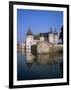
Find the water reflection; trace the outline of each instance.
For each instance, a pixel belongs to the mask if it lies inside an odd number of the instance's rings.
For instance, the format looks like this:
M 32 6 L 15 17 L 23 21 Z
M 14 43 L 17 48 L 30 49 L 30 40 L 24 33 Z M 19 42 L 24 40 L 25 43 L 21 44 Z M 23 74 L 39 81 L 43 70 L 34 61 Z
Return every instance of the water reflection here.
M 63 57 L 62 53 L 58 53 L 44 54 L 41 55 L 39 54 L 35 56 L 29 52 L 29 53 L 24 54 L 22 53 L 18 53 L 18 66 L 17 64 L 18 68 L 17 66 L 18 70 L 17 68 L 18 72 L 17 76 L 18 78 L 16 79 L 21 80 L 25 80 L 40 79 L 47 79 L 51 78 L 49 79 L 54 78 L 62 78 L 63 76 Z
M 61 62 L 62 56 L 63 56 L 62 53 L 56 53 L 44 54 L 39 54 L 35 56 L 34 55 L 30 53 L 26 53 L 26 62 L 29 63 L 35 63 L 36 62 L 38 64 L 46 64 L 58 62 Z

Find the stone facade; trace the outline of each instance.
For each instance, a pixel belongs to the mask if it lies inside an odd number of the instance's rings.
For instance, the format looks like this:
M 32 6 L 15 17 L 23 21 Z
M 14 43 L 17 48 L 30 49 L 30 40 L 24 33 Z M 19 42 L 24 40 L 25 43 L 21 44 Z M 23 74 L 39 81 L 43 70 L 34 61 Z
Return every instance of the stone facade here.
M 37 44 L 37 52 L 38 54 L 42 53 L 45 54 L 43 53 L 48 53 L 49 51 L 49 44 L 46 42 L 41 42 Z
M 57 52 L 63 52 L 63 45 L 62 44 L 60 45 L 55 44 L 57 45 L 50 45 L 46 43 L 40 43 L 38 44 L 37 45 L 37 53 L 40 54 L 44 54 Z

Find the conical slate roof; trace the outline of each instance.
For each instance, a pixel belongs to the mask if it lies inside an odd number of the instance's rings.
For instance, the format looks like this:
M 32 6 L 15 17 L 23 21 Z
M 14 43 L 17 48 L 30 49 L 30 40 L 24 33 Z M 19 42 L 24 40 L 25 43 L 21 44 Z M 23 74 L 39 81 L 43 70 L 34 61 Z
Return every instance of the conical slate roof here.
M 49 34 L 53 34 L 53 31 L 51 27 L 50 26 L 49 33 Z
M 33 32 L 32 34 L 31 30 L 29 26 L 27 33 L 27 35 L 33 35 Z

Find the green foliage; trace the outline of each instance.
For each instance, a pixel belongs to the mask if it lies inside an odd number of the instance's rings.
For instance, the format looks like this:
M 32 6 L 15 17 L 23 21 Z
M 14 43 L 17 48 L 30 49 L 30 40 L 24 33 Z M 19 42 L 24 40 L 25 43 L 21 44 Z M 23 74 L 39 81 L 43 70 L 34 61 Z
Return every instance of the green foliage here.
M 60 36 L 59 34 L 59 39 L 61 39 L 62 40 L 62 44 L 63 44 L 63 25 L 61 28 Z

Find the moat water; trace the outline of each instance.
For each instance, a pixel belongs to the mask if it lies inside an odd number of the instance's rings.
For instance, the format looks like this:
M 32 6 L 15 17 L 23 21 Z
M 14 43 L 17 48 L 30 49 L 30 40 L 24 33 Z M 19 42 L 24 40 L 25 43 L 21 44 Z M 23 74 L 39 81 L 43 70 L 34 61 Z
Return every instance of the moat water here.
M 29 53 L 25 54 L 21 52 L 18 52 L 17 55 L 17 80 L 28 80 L 43 79 L 52 79 L 59 78 L 63 78 L 63 59 L 62 54 L 56 53 L 52 54 L 48 54 L 44 55 L 45 54 L 41 55 L 37 55 L 36 57 Z

